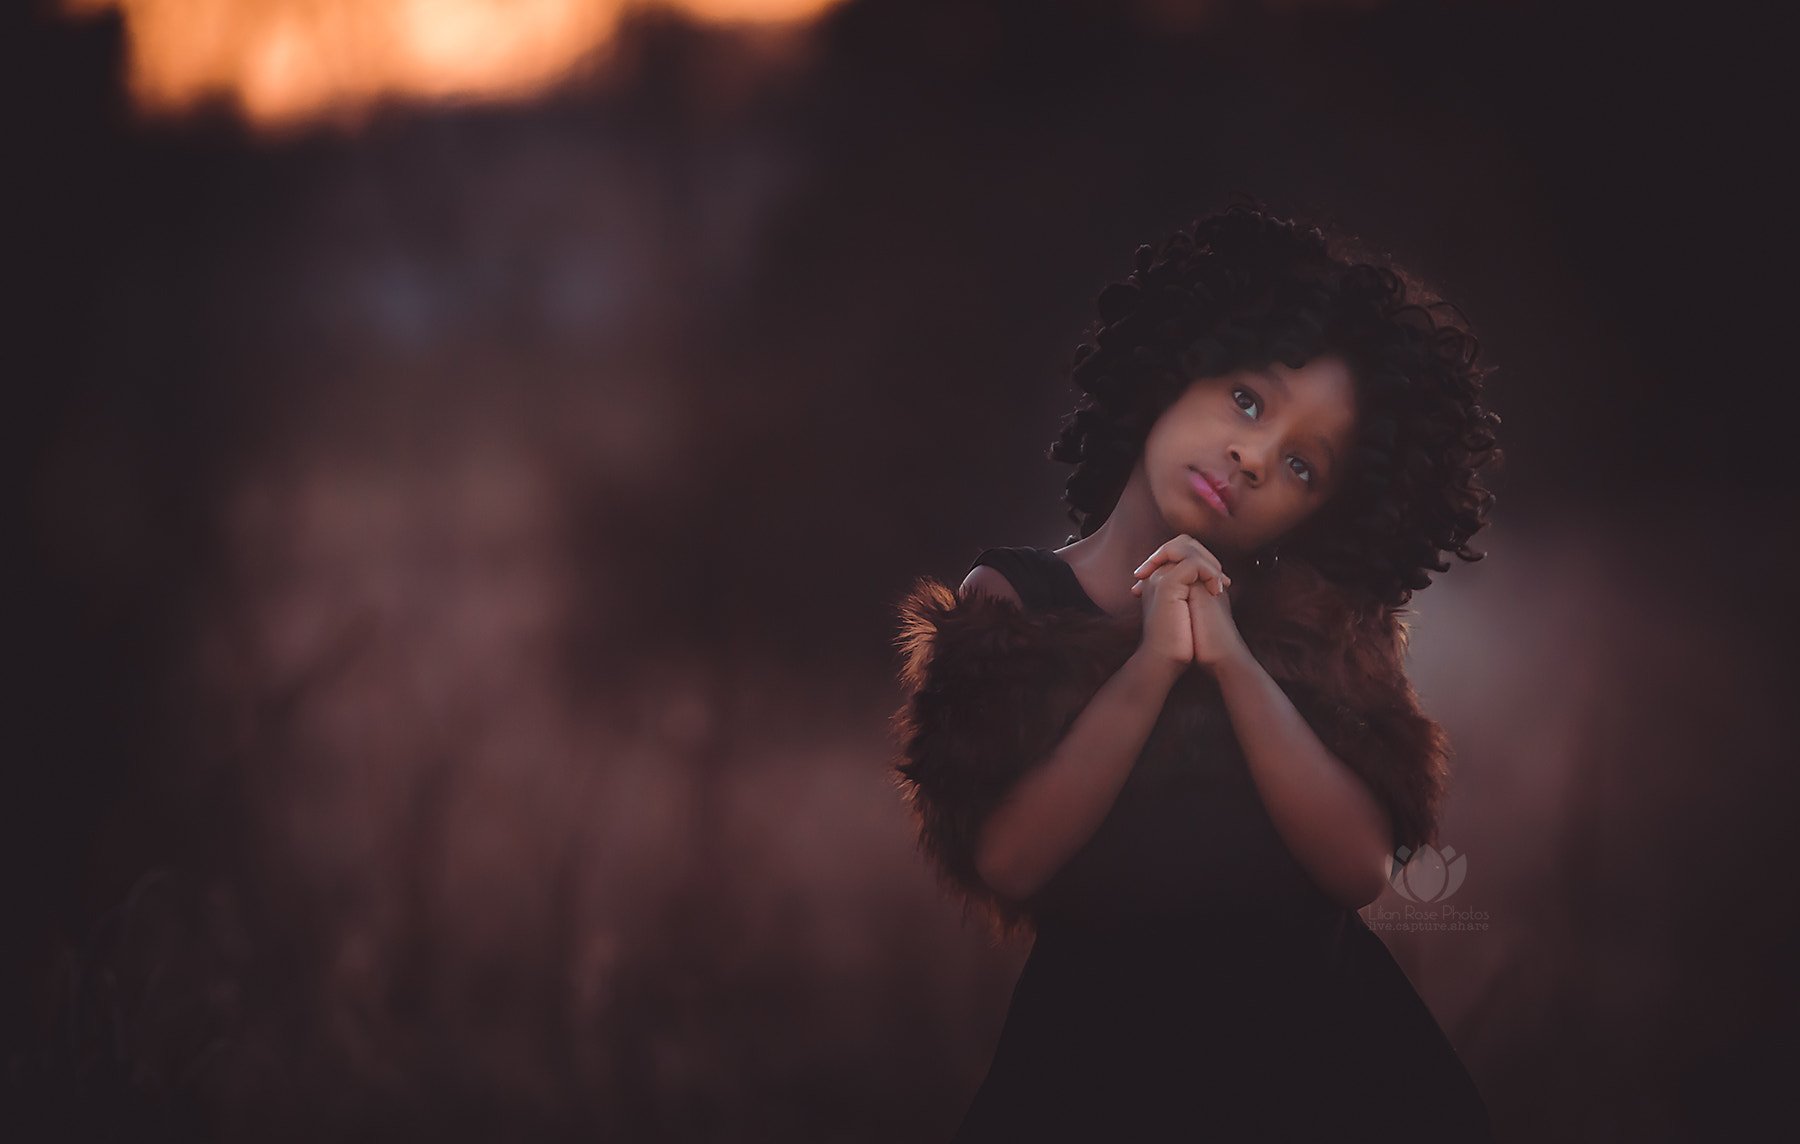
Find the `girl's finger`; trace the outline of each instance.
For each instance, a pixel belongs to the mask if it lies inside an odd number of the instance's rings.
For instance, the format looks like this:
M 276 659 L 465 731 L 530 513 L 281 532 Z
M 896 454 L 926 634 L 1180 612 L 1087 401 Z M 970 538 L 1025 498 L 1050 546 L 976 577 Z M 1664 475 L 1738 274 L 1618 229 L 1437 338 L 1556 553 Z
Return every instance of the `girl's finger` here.
M 1140 581 L 1145 578 L 1159 566 L 1171 559 L 1163 549 L 1160 549 L 1140 565 L 1134 572 L 1134 576 Z
M 1186 558 L 1186 554 L 1179 551 L 1171 551 L 1171 546 L 1177 542 L 1171 541 L 1160 548 L 1137 568 L 1134 575 L 1141 579 L 1145 578 L 1157 569 L 1167 564 L 1179 564 Z
M 1191 574 L 1184 574 L 1184 570 L 1178 568 L 1176 578 L 1179 582 L 1192 583 L 1196 581 L 1203 581 L 1211 595 L 1216 596 L 1223 595 L 1230 582 L 1229 577 L 1224 575 L 1221 571 L 1201 566 Z M 1147 576 L 1134 582 L 1130 590 L 1134 596 L 1141 596 L 1141 589 L 1148 580 Z
M 1192 561 L 1196 568 L 1188 582 L 1201 582 L 1212 595 L 1217 596 L 1224 593 L 1230 582 L 1229 577 L 1217 566 L 1196 561 Z
M 1139 566 L 1134 574 L 1141 579 L 1165 563 L 1179 562 L 1192 552 L 1188 546 L 1191 541 L 1197 548 L 1197 542 L 1192 542 L 1192 538 L 1183 533 L 1166 541 Z
M 1210 589 L 1216 596 L 1230 584 L 1230 577 L 1224 574 L 1216 559 L 1203 549 L 1199 549 L 1199 555 L 1187 558 L 1168 553 L 1165 546 L 1138 568 L 1134 574 L 1140 583 L 1165 564 L 1173 564 L 1182 568 L 1185 573 L 1183 579 L 1190 583 L 1197 579 L 1206 578 Z
M 1226 579 L 1221 571 L 1206 566 L 1196 561 L 1192 570 L 1184 565 L 1176 574 L 1177 578 L 1186 583 L 1202 585 L 1213 597 L 1221 594 L 1225 591 Z
M 1206 569 L 1195 562 L 1181 561 L 1160 567 L 1150 577 L 1136 582 L 1137 585 L 1149 583 L 1154 580 L 1160 584 L 1182 585 L 1191 589 L 1197 582 L 1207 584 L 1210 591 L 1211 585 L 1206 576 Z
M 1146 577 L 1158 567 L 1166 563 L 1178 563 L 1192 558 L 1207 566 L 1217 569 L 1220 563 L 1214 555 L 1189 534 L 1181 534 L 1165 542 L 1135 570 L 1134 575 L 1140 580 Z

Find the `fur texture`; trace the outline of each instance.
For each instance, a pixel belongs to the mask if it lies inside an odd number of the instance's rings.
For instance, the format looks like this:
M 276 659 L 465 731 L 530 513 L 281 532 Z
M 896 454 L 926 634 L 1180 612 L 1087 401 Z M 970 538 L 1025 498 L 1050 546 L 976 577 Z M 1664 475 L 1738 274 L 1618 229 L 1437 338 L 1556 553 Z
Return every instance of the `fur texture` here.
M 974 868 L 974 840 L 983 821 L 1025 771 L 1048 756 L 1090 699 L 1138 646 L 1141 622 L 1066 608 L 1023 609 L 1012 602 L 976 593 L 962 599 L 946 584 L 922 577 L 899 605 L 905 705 L 894 715 L 893 730 L 901 746 L 899 779 L 917 818 L 923 848 L 952 884 L 1010 924 L 1030 916 L 1033 904 L 999 900 L 982 883 Z M 1398 610 L 1340 588 L 1299 562 L 1283 562 L 1279 573 L 1231 587 L 1232 615 L 1253 654 L 1282 688 L 1325 746 L 1367 784 L 1389 816 L 1396 846 L 1415 847 L 1433 839 L 1447 772 L 1448 743 L 1439 725 L 1422 713 L 1403 668 L 1406 632 Z M 1170 754 L 1230 727 L 1222 698 L 1212 678 L 1198 669 L 1184 672 L 1135 766 L 1170 766 Z

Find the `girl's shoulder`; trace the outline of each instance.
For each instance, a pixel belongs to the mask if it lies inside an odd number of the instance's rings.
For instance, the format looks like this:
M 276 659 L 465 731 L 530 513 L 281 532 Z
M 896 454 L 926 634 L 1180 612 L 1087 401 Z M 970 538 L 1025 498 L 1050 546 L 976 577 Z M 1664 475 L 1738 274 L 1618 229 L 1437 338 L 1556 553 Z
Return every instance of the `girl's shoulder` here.
M 1030 546 L 998 546 L 984 549 L 973 560 L 964 583 L 965 588 L 977 588 L 1013 600 L 1029 610 L 1052 608 L 1075 608 L 1089 612 L 1099 612 L 1081 585 L 1072 568 L 1053 549 Z
M 975 593 L 1009 601 L 1022 607 L 1026 606 L 1024 600 L 1011 578 L 993 565 L 977 563 L 968 573 L 963 580 L 958 593 L 961 598 Z
M 960 591 L 930 575 L 919 578 L 898 603 L 899 645 L 906 664 L 902 674 L 910 686 L 950 687 L 953 682 L 998 678 L 1033 679 L 1033 687 L 1047 687 L 1068 679 L 1081 679 L 1127 658 L 1140 637 L 1135 618 L 1114 617 L 1091 605 L 1070 567 L 1050 550 L 986 549 L 973 563 Z

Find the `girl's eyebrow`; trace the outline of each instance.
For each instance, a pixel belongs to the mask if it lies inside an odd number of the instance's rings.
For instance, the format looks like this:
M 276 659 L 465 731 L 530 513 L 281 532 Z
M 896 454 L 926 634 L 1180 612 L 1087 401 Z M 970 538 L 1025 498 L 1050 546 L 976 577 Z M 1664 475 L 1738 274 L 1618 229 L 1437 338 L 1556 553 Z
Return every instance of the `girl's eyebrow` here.
M 1334 472 L 1337 465 L 1335 453 L 1327 439 L 1321 434 L 1315 433 L 1310 442 L 1325 456 L 1327 474 Z M 1271 369 L 1257 370 L 1258 375 L 1266 379 L 1286 402 L 1291 395 L 1285 379 Z

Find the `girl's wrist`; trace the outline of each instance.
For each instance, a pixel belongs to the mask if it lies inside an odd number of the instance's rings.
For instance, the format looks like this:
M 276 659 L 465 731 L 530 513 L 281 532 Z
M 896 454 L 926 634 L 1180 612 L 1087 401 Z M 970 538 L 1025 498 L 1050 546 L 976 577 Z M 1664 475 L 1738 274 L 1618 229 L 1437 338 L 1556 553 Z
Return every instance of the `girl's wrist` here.
M 1128 660 L 1123 670 L 1131 671 L 1140 678 L 1166 692 L 1191 665 L 1168 657 L 1141 645 Z
M 1209 671 L 1222 683 L 1229 677 L 1240 677 L 1247 674 L 1253 674 L 1262 670 L 1262 666 L 1250 651 L 1247 644 L 1240 640 L 1226 654 L 1217 660 L 1206 662 L 1203 666 Z

